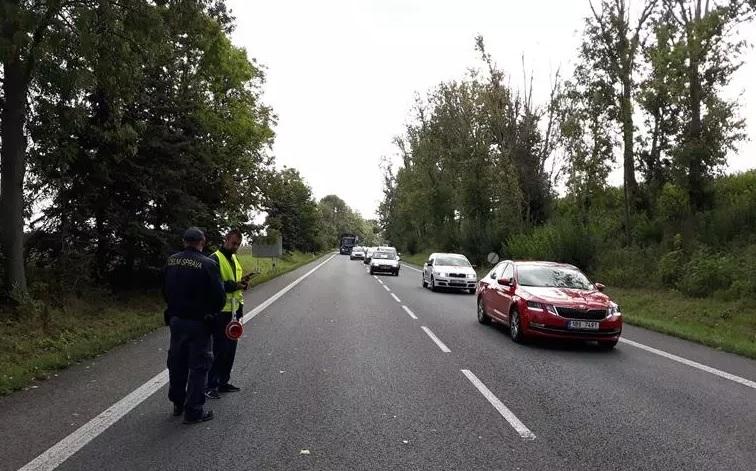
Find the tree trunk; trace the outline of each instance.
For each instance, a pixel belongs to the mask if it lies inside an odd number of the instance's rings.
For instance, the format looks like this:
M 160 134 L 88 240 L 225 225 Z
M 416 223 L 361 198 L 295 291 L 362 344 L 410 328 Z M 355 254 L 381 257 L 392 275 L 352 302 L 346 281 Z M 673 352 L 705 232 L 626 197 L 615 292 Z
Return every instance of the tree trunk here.
M 701 102 L 702 98 L 701 85 L 701 80 L 698 69 L 698 63 L 696 58 L 691 57 L 689 69 L 691 119 L 688 140 L 688 187 L 690 203 L 694 210 L 699 210 L 703 207 L 704 199 L 703 162 L 704 158 L 702 146 L 702 136 L 703 128 L 701 114 Z
M 16 53 L 9 60 L 3 62 L 4 72 L 3 86 L 4 102 L 0 116 L 0 139 L 2 146 L 0 153 L 0 240 L 5 258 L 4 269 L 6 284 L 5 289 L 9 292 L 14 290 L 22 295 L 27 289 L 23 249 L 24 235 L 24 202 L 23 187 L 25 168 L 26 139 L 24 133 L 24 126 L 26 119 L 26 98 L 28 90 L 28 81 L 24 65 Z
M 623 139 L 623 180 L 624 184 L 625 228 L 626 243 L 630 244 L 631 223 L 630 221 L 631 209 L 637 207 L 637 182 L 635 176 L 634 147 L 634 128 L 632 110 L 632 84 L 628 73 L 627 80 L 623 80 L 623 90 L 621 98 L 621 112 Z

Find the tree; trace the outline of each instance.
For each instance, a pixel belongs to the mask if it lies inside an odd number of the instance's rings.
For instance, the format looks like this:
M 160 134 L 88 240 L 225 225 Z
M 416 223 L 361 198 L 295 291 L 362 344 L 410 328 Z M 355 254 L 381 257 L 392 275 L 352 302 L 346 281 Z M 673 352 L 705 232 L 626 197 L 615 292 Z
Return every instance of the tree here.
M 27 284 L 23 253 L 24 203 L 23 187 L 26 168 L 26 155 L 27 137 L 24 129 L 27 122 L 27 100 L 31 86 L 44 55 L 52 31 L 67 30 L 67 23 L 61 19 L 66 17 L 75 3 L 56 0 L 45 2 L 43 7 L 35 2 L 18 0 L 1 0 L 0 5 L 0 63 L 2 67 L 2 99 L 0 103 L 0 219 L 0 242 L 4 255 L 4 271 L 7 292 L 13 291 L 21 297 L 27 292 Z
M 686 173 L 685 183 L 693 209 L 701 210 L 705 202 L 705 182 L 713 170 L 725 163 L 727 150 L 734 150 L 735 143 L 745 137 L 742 131 L 745 123 L 736 116 L 737 103 L 723 99 L 720 91 L 741 65 L 738 59 L 745 44 L 736 38 L 733 26 L 750 17 L 749 3 L 743 1 L 733 0 L 719 5 L 714 2 L 695 0 L 664 0 L 668 18 L 674 21 L 674 42 L 672 55 L 676 63 L 669 70 L 669 80 L 675 85 L 683 122 L 677 138 L 677 148 L 674 153 L 675 164 Z
M 593 17 L 586 21 L 585 37 L 580 52 L 581 58 L 589 66 L 602 73 L 599 77 L 601 87 L 612 87 L 611 103 L 614 118 L 621 127 L 623 147 L 623 175 L 625 214 L 626 242 L 629 243 L 631 207 L 638 206 L 638 195 L 635 168 L 634 136 L 635 130 L 633 104 L 633 96 L 636 86 L 634 75 L 636 71 L 639 49 L 643 41 L 644 27 L 656 8 L 659 0 L 645 0 L 636 21 L 632 21 L 629 5 L 625 0 L 601 0 L 599 10 L 589 1 Z
M 291 168 L 284 168 L 281 172 L 276 172 L 266 188 L 264 208 L 267 213 L 266 226 L 279 232 L 282 236 L 284 250 L 299 250 L 307 252 L 315 252 L 321 249 L 318 206 L 312 197 L 312 192 L 296 170 Z
M 42 69 L 47 79 L 39 85 L 35 98 L 35 112 L 28 124 L 35 141 L 30 156 L 34 192 L 50 200 L 43 213 L 45 243 L 34 245 L 53 260 L 64 247 L 76 247 L 89 257 L 94 278 L 120 287 L 150 279 L 145 273 L 154 274 L 168 251 L 177 245 L 182 229 L 193 224 L 205 228 L 214 241 L 225 227 L 240 226 L 251 229 L 252 210 L 261 207 L 265 172 L 272 162 L 265 152 L 273 138 L 271 111 L 259 102 L 262 73 L 228 38 L 231 20 L 215 2 L 181 2 L 155 5 L 139 0 L 115 3 L 103 2 L 74 11 L 77 35 L 54 50 L 57 59 L 69 67 Z

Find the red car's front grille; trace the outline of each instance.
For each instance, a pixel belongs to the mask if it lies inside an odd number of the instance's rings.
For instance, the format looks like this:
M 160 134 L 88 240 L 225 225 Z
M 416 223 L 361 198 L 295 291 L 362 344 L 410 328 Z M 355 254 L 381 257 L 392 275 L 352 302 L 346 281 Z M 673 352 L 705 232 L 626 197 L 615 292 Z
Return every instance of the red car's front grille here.
M 607 309 L 582 310 L 573 308 L 561 307 L 556 308 L 558 314 L 563 317 L 573 319 L 601 320 L 607 317 Z

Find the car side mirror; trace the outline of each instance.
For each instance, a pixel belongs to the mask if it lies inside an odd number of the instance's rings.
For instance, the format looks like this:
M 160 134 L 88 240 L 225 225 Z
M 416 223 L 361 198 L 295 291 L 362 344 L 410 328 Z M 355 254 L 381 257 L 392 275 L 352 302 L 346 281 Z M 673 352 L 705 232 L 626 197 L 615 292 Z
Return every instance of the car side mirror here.
M 604 284 L 600 283 L 595 283 L 595 286 L 598 291 L 602 292 L 604 291 L 606 287 Z
M 397 259 L 397 261 L 401 261 L 401 257 L 398 256 Z
M 498 281 L 499 284 L 505 286 L 512 286 L 513 284 L 513 278 L 502 278 L 498 279 Z
M 432 265 L 433 261 L 432 263 L 432 260 L 427 260 L 425 263 L 425 265 L 429 265 L 428 266 Z

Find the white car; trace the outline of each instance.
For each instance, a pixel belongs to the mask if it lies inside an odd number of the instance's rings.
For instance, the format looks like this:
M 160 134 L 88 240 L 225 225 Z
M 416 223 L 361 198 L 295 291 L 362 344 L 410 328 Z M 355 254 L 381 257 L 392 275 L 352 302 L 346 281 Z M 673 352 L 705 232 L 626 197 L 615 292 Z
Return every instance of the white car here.
M 376 250 L 372 255 L 369 272 L 372 276 L 375 273 L 389 273 L 398 276 L 400 269 L 400 265 L 398 257 L 395 253 L 391 252 Z
M 360 246 L 354 246 L 350 255 L 350 260 L 360 259 L 360 260 L 364 259 L 365 255 L 365 248 Z
M 470 293 L 474 293 L 477 285 L 477 275 L 473 267 L 464 255 L 451 253 L 433 253 L 424 264 L 422 275 L 422 287 L 429 287 L 433 292 L 440 288 L 445 288 L 466 290 Z

